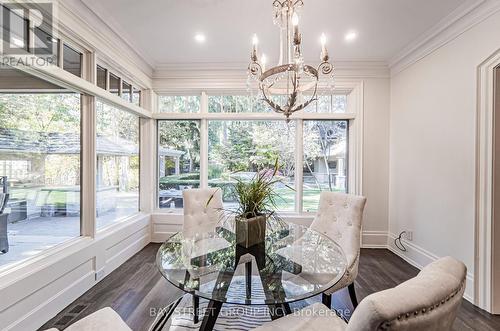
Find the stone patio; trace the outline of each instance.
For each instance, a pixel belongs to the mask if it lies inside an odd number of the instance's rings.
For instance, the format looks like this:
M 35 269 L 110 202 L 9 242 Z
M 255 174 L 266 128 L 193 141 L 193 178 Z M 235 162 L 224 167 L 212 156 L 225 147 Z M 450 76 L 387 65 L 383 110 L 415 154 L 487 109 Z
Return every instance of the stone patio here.
M 38 217 L 8 224 L 9 252 L 4 254 L 0 253 L 0 270 L 9 265 L 34 256 L 43 251 L 74 238 L 80 236 L 80 217 L 68 217 L 61 216 L 57 217 Z M 121 207 L 112 212 L 101 215 L 97 218 L 96 225 L 98 229 L 102 229 L 137 211 L 137 208 L 130 208 Z M 126 205 L 131 206 L 138 205 L 136 199 L 135 204 L 130 198 Z

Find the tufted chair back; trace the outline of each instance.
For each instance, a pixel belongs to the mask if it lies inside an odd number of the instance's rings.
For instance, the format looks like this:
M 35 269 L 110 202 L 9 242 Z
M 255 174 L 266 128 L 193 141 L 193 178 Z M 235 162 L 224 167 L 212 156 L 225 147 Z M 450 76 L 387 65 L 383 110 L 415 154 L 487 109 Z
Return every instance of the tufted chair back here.
M 352 331 L 392 330 L 403 331 L 443 331 L 450 330 L 461 303 L 465 288 L 466 268 L 463 263 L 450 257 L 445 257 L 434 262 L 423 268 L 417 276 L 401 284 L 394 288 L 372 294 L 363 299 L 351 317 L 346 330 Z
M 363 213 L 364 208 L 366 201 L 365 197 L 341 193 L 331 192 L 321 192 L 319 206 L 317 213 L 311 225 L 311 229 L 326 235 L 337 242 L 343 250 L 346 256 L 348 266 L 355 266 L 355 270 L 351 270 L 354 277 L 357 273 L 357 260 L 359 255 L 360 245 L 360 237 Z
M 191 189 L 183 191 L 184 207 L 184 211 L 183 234 L 185 238 L 192 238 L 194 239 L 201 238 L 203 234 L 213 231 L 217 225 L 221 218 L 223 205 L 221 189 Z M 213 199 L 209 199 L 213 194 Z M 209 205 L 206 204 L 210 200 Z

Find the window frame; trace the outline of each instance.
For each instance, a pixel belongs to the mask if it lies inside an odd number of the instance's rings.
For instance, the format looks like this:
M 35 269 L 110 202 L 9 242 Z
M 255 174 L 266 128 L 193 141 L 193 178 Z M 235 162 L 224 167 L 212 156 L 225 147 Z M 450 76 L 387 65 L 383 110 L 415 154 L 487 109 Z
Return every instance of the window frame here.
M 102 66 L 98 64 L 96 66 L 96 86 L 97 86 L 102 89 L 107 90 L 108 90 L 109 84 L 109 70 L 103 66 Z M 98 81 L 99 71 L 105 72 L 104 73 L 104 87 L 100 86 L 99 87 Z
M 26 54 L 13 56 L 18 62 L 15 69 L 23 73 L 40 78 L 49 83 L 57 85 L 71 92 L 80 94 L 80 138 L 80 184 L 81 188 L 80 197 L 80 236 L 66 240 L 62 243 L 46 249 L 39 253 L 5 266 L 0 266 L 0 275 L 9 277 L 15 283 L 25 275 L 18 271 L 22 269 L 43 267 L 57 254 L 67 254 L 68 250 L 75 250 L 111 236 L 120 228 L 132 226 L 137 226 L 138 222 L 145 222 L 147 214 L 152 212 L 153 208 L 150 191 L 152 191 L 153 171 L 145 168 L 153 166 L 147 160 L 151 157 L 152 143 L 150 134 L 154 129 L 154 123 L 152 119 L 153 95 L 150 83 L 144 82 L 139 85 L 134 82 L 143 81 L 143 77 L 130 74 L 125 76 L 141 93 L 139 105 L 127 101 L 97 86 L 96 81 L 96 64 L 100 63 L 99 58 L 106 58 L 107 54 L 101 53 L 92 45 L 77 35 L 66 29 L 55 29 L 52 37 L 57 40 L 57 62 L 44 66 L 39 66 L 24 64 L 23 57 L 26 55 L 41 56 L 28 52 L 34 41 L 32 33 L 29 29 L 32 20 L 27 20 L 26 29 L 27 29 Z M 95 185 L 96 125 L 96 116 L 95 102 L 97 98 L 124 111 L 131 113 L 139 117 L 139 211 L 108 227 L 96 231 L 95 201 L 96 197 Z M 81 76 L 77 76 L 64 70 L 63 66 L 64 56 L 64 44 L 81 53 Z M 104 67 L 109 71 L 116 72 L 122 78 L 120 63 L 110 60 Z
M 121 98 L 122 90 L 122 80 L 120 76 L 108 70 L 107 75 L 107 91 L 114 95 L 115 95 Z M 112 85 L 111 83 L 112 79 L 117 79 L 118 84 L 118 88 L 117 92 L 112 91 Z
M 136 84 L 136 80 L 131 77 L 122 73 L 122 71 L 117 69 L 107 61 L 96 56 L 95 62 L 91 64 L 91 67 L 95 76 L 95 80 L 93 83 L 98 87 L 114 95 L 119 97 L 126 102 L 131 104 L 137 107 L 143 107 L 143 95 L 146 90 L 143 86 Z M 97 85 L 97 73 L 99 68 L 105 71 L 106 75 L 106 82 L 105 89 Z M 110 91 L 111 75 L 117 78 L 119 82 L 119 86 L 118 93 L 113 93 Z M 123 85 L 126 84 L 130 86 L 130 97 L 127 99 L 123 97 Z M 135 97 L 136 93 L 138 96 L 138 102 L 135 102 Z
M 303 177 L 303 128 L 305 120 L 348 120 L 347 181 L 347 192 L 353 194 L 362 194 L 362 179 L 363 115 L 363 80 L 346 80 L 341 82 L 337 82 L 334 94 L 347 94 L 347 108 L 345 113 L 316 113 L 300 111 L 291 116 L 290 120 L 296 122 L 295 143 L 295 208 L 293 212 L 281 212 L 282 215 L 293 217 L 312 216 L 314 212 L 304 212 L 302 199 L 303 193 L 302 185 Z M 177 95 L 201 95 L 200 113 L 179 113 L 153 112 L 156 127 L 155 134 L 158 135 L 158 120 L 200 120 L 200 188 L 208 188 L 208 121 L 213 120 L 252 120 L 257 121 L 284 120 L 284 116 L 275 112 L 267 113 L 208 113 L 208 95 L 245 95 L 249 92 L 214 90 L 200 93 L 186 91 Z M 160 209 L 158 202 L 158 190 L 155 190 L 155 208 L 154 212 L 161 214 L 181 214 L 183 209 Z M 158 187 L 159 180 L 158 159 L 156 159 L 155 187 Z M 160 95 L 172 95 L 170 92 Z M 154 154 L 157 155 L 157 149 Z
M 61 53 L 61 57 L 60 61 L 58 58 L 58 60 L 61 64 L 61 68 L 69 73 L 73 74 L 75 76 L 80 78 L 84 77 L 85 63 L 84 65 L 85 57 L 85 52 L 81 50 L 82 49 L 78 47 L 74 47 L 72 43 L 64 40 L 62 40 L 58 46 L 58 48 Z M 76 53 L 79 54 L 80 60 L 80 75 L 77 75 L 73 73 L 66 68 L 65 69 L 64 62 L 65 60 L 64 55 L 66 48 L 71 50 Z

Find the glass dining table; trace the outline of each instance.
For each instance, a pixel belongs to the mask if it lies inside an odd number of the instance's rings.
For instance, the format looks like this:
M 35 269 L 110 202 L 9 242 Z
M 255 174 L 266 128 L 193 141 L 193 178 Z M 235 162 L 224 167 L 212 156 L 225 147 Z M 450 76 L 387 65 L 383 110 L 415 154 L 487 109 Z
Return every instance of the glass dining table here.
M 250 306 L 267 305 L 272 320 L 291 313 L 289 303 L 306 299 L 319 294 L 332 287 L 339 281 L 346 271 L 346 258 L 340 246 L 330 238 L 305 226 L 283 222 L 267 222 L 265 241 L 249 248 L 236 244 L 235 223 L 234 219 L 220 224 L 208 233 L 201 233 L 184 237 L 182 232 L 175 234 L 162 244 L 157 253 L 157 265 L 162 275 L 172 284 L 185 292 L 193 295 L 195 301 L 203 298 L 209 301 L 199 330 L 212 330 L 224 303 Z M 198 313 L 195 306 L 194 319 L 198 324 Z

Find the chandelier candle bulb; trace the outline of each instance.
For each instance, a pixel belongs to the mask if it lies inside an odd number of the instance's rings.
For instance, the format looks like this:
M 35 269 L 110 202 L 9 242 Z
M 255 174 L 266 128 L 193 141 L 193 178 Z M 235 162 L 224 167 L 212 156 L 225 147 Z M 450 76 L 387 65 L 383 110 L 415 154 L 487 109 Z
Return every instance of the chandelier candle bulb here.
M 252 43 L 255 49 L 257 46 L 259 41 L 257 36 L 255 33 L 252 38 Z
M 326 48 L 326 36 L 323 32 L 321 35 L 320 41 L 321 39 L 321 61 L 326 62 L 324 61 L 328 61 L 328 51 Z
M 326 46 L 326 36 L 323 32 L 320 39 L 322 47 L 321 56 L 320 60 L 324 62 L 328 61 L 329 58 L 328 53 Z
M 258 58 L 257 53 L 258 42 L 258 38 L 256 34 L 254 34 L 252 38 L 252 42 L 253 46 L 252 50 L 251 59 L 253 61 L 257 61 Z
M 296 12 L 294 12 L 292 16 L 292 23 L 294 31 L 294 45 L 299 45 L 300 43 L 300 36 L 298 22 L 299 24 L 299 18 Z
M 261 61 L 260 61 L 262 65 L 262 70 L 265 71 L 266 69 L 265 70 L 266 66 L 267 58 L 265 54 L 262 54 L 261 59 Z

